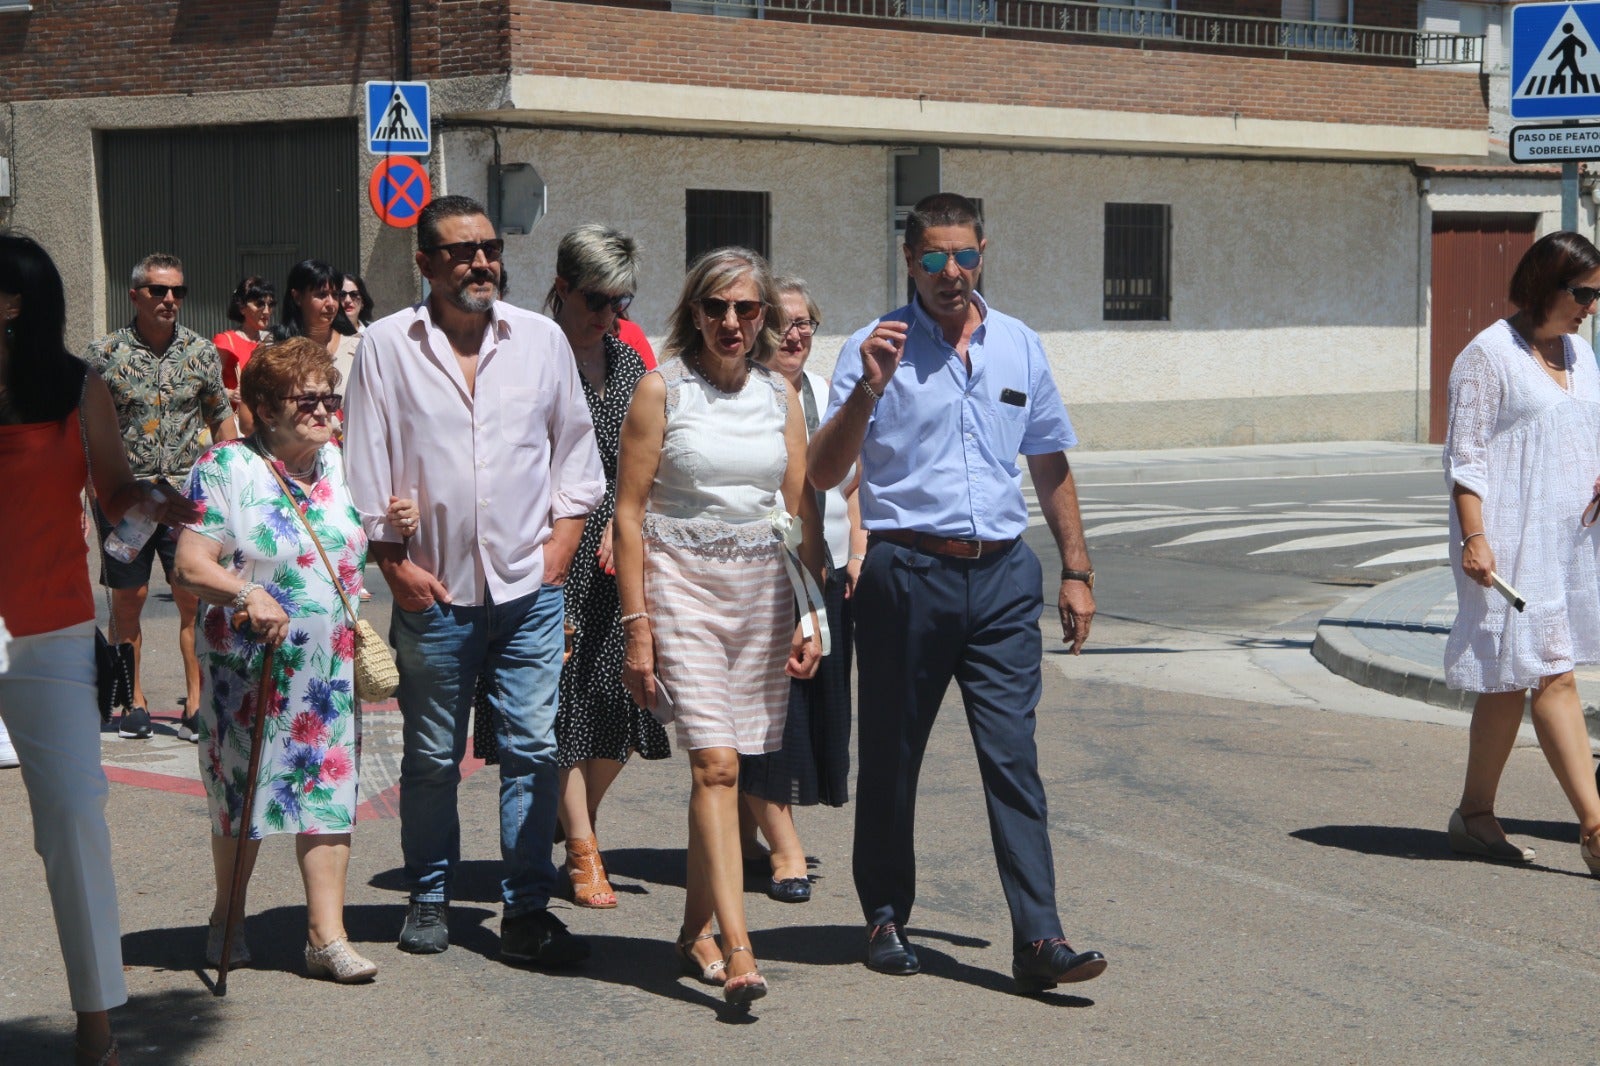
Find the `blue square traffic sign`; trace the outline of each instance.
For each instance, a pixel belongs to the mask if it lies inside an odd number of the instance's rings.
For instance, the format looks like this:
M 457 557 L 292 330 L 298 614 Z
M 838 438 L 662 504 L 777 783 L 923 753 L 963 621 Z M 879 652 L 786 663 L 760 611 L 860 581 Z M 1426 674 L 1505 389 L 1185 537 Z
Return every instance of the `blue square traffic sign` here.
M 381 155 L 428 155 L 431 150 L 431 121 L 429 88 L 426 82 L 371 81 L 366 83 L 366 127 L 368 151 Z
M 1511 8 L 1511 83 L 1510 114 L 1513 119 L 1577 119 L 1600 118 L 1600 48 L 1595 44 L 1600 35 L 1600 2 L 1525 3 Z

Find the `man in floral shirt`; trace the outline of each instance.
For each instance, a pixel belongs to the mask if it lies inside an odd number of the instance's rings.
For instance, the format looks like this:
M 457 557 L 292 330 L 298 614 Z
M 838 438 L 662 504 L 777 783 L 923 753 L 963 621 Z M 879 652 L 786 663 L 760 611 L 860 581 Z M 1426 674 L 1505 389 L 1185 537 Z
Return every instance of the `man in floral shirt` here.
M 209 441 L 236 437 L 234 415 L 222 382 L 219 356 L 211 342 L 176 322 L 186 290 L 181 260 L 171 255 L 152 254 L 133 268 L 129 293 L 136 314 L 130 324 L 91 343 L 85 358 L 107 383 L 115 401 L 130 465 L 135 477 L 164 484 L 177 495 Z M 111 590 L 114 638 L 135 648 L 134 707 L 121 716 L 119 734 L 131 738 L 148 737 L 152 731 L 139 669 L 142 640 L 140 621 L 154 559 L 159 556 L 170 585 L 178 530 L 161 525 L 131 563 L 104 556 L 101 583 Z M 201 681 L 194 634 L 197 598 L 174 586 L 172 592 L 180 617 L 180 648 L 185 670 L 187 700 L 177 733 L 185 740 L 198 741 L 193 719 L 200 700 Z M 96 517 L 102 542 L 111 528 L 96 506 Z

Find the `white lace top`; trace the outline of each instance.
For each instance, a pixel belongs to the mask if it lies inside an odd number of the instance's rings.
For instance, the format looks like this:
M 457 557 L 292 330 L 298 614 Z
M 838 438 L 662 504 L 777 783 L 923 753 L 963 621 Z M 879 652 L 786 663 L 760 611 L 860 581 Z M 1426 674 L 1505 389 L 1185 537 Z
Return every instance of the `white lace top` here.
M 1499 593 L 1476 584 L 1460 570 L 1462 529 L 1454 506 L 1450 506 L 1451 560 L 1458 596 L 1458 614 L 1445 649 L 1446 679 L 1451 688 L 1476 692 L 1512 691 L 1600 658 L 1600 525 L 1585 530 L 1580 521 L 1600 472 L 1600 391 L 1594 351 L 1580 336 L 1565 338 L 1568 389 L 1553 381 L 1508 322 L 1501 320 L 1480 333 L 1456 360 L 1449 381 L 1450 416 L 1443 456 L 1447 484 L 1466 487 L 1482 497 L 1485 534 L 1495 557 L 1496 572 L 1526 599 L 1525 611 L 1516 613 Z
M 647 505 L 646 532 L 683 546 L 704 549 L 709 553 L 771 546 L 777 541 L 768 517 L 782 508 L 781 487 L 788 461 L 784 432 L 787 416 L 786 382 L 763 367 L 752 365 L 743 388 L 737 393 L 721 392 L 679 359 L 671 359 L 657 369 L 667 385 L 666 424 L 660 461 Z

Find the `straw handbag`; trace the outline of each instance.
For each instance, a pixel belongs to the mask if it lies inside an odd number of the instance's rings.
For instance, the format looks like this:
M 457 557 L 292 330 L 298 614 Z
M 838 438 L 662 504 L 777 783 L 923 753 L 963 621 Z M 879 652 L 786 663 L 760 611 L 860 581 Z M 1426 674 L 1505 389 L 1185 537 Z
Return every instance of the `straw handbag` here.
M 269 459 L 262 457 L 290 502 L 290 507 L 310 536 L 328 570 L 331 580 L 341 599 L 355 635 L 354 676 L 355 695 L 363 702 L 375 702 L 388 699 L 399 687 L 399 673 L 392 652 L 368 621 L 358 618 L 327 555 L 314 530 L 293 500 L 293 495 L 283 477 Z

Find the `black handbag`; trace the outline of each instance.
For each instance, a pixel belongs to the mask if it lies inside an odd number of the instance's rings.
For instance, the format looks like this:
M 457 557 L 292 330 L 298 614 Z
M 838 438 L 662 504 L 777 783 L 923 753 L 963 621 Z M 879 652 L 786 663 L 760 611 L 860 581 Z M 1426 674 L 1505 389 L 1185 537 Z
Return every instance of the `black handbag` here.
M 97 625 L 95 636 L 95 651 L 97 703 L 102 722 L 109 725 L 116 710 L 129 711 L 133 705 L 134 649 L 132 643 L 113 643 Z M 85 372 L 78 413 L 86 470 L 85 512 L 89 527 L 96 530 L 96 540 L 99 541 L 98 527 L 94 521 L 89 502 L 89 494 L 92 490 L 92 466 L 87 431 L 84 401 L 89 377 Z M 110 609 L 110 596 L 106 590 L 108 624 L 115 625 Z M 104 546 L 100 543 L 99 548 L 104 566 Z

